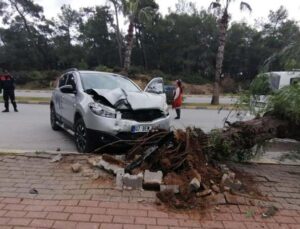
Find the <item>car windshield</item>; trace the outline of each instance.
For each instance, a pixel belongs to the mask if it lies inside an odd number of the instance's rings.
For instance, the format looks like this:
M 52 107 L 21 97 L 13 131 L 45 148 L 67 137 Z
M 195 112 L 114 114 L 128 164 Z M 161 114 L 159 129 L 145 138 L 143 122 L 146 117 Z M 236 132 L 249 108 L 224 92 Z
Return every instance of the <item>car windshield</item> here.
M 81 73 L 81 77 L 84 91 L 85 90 L 92 89 L 107 89 L 112 90 L 118 88 L 120 88 L 126 91 L 131 92 L 139 92 L 140 90 L 136 85 L 129 80 L 119 75 L 102 73 Z

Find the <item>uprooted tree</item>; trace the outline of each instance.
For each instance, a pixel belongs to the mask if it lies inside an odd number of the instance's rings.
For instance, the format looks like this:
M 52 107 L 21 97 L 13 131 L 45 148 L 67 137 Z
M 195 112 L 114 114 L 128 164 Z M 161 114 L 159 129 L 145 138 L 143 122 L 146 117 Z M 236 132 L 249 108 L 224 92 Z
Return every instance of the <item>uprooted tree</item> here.
M 127 166 L 125 170 L 127 173 L 136 174 L 147 169 L 154 171 L 161 170 L 164 175 L 164 183 L 167 185 L 179 185 L 179 193 L 175 195 L 173 192 L 168 191 L 158 193 L 158 197 L 164 202 L 168 203 L 174 207 L 185 207 L 198 206 L 207 202 L 203 197 L 215 197 L 219 195 L 224 199 L 229 193 L 230 187 L 226 187 L 232 185 L 232 189 L 238 186 L 238 190 L 232 190 L 240 192 L 241 188 L 239 181 L 232 178 L 224 177 L 225 173 L 222 171 L 220 161 L 234 158 L 240 160 L 246 159 L 251 157 L 253 147 L 265 141 L 275 138 L 289 138 L 300 140 L 300 85 L 292 85 L 281 90 L 270 97 L 267 111 L 263 117 L 258 117 L 252 120 L 229 123 L 227 127 L 222 129 L 213 131 L 207 134 L 200 129 L 196 128 L 187 128 L 186 131 L 180 130 L 172 132 L 158 132 L 149 134 L 138 141 L 129 151 L 127 155 Z M 193 185 L 197 186 L 197 182 L 193 184 L 194 179 L 198 180 L 202 185 L 195 189 L 191 189 Z M 214 192 L 214 196 L 209 194 Z M 227 179 L 231 180 L 228 184 Z M 246 187 L 243 190 L 247 192 Z

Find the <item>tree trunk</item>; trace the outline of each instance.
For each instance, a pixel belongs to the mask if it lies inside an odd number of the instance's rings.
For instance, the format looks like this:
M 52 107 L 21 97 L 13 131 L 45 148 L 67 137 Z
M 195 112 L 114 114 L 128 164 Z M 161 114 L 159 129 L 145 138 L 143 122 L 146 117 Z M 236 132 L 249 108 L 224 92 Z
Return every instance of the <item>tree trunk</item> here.
M 124 71 L 127 72 L 128 72 L 129 69 L 131 64 L 131 57 L 133 45 L 133 34 L 134 26 L 133 21 L 130 21 L 128 29 L 127 41 L 125 54 L 124 59 Z
M 118 8 L 116 4 L 117 3 L 113 1 L 114 8 L 115 12 L 116 21 L 117 25 L 116 30 L 117 36 L 118 50 L 120 65 L 121 68 L 123 66 L 122 59 L 123 61 L 122 52 L 122 41 L 120 31 L 119 21 L 118 12 Z
M 219 104 L 220 83 L 222 70 L 224 56 L 224 52 L 226 40 L 226 36 L 228 23 L 228 21 L 223 19 L 219 22 L 219 45 L 216 60 L 215 79 L 213 90 L 213 94 L 211 104 L 214 105 L 219 105 Z

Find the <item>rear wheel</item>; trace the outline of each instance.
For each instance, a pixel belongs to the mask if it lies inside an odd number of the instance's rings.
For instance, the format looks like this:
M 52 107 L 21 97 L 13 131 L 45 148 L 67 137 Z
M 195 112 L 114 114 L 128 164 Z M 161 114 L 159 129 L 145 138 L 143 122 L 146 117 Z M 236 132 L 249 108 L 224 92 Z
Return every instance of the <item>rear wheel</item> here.
M 50 108 L 50 121 L 52 129 L 56 131 L 61 129 L 60 128 L 58 124 L 56 123 L 58 122 L 55 109 L 53 104 Z
M 81 153 L 88 153 L 95 149 L 95 144 L 90 133 L 88 131 L 82 118 L 78 118 L 80 119 L 76 120 L 74 128 L 75 135 L 75 139 L 77 150 Z

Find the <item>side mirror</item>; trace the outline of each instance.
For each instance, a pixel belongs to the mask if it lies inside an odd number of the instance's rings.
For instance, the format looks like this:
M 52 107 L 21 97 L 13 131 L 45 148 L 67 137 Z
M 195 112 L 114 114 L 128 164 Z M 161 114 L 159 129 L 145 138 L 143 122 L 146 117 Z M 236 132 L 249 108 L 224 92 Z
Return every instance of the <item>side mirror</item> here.
M 62 93 L 71 94 L 76 94 L 76 89 L 71 85 L 65 85 L 61 87 L 60 90 Z

